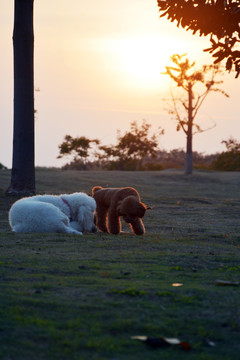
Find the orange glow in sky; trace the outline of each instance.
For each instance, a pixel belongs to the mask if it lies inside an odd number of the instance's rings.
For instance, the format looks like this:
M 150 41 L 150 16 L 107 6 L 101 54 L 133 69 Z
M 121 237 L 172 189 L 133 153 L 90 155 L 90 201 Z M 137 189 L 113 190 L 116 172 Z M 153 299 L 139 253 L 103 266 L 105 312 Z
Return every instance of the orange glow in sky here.
M 114 143 L 117 129 L 128 130 L 131 122 L 145 119 L 152 124 L 153 130 L 160 126 L 166 129 L 165 134 L 161 139 L 161 146 L 166 149 L 185 148 L 185 136 L 175 131 L 176 126 L 164 109 L 163 98 L 169 97 L 170 78 L 161 74 L 169 63 L 169 57 L 175 53 L 187 53 L 189 58 L 196 61 L 199 67 L 212 62 L 212 58 L 201 50 L 209 46 L 208 40 L 191 34 L 164 19 L 159 19 L 157 0 L 124 0 L 120 1 L 98 0 L 85 1 L 79 0 L 34 0 L 35 51 L 35 87 L 41 90 L 35 94 L 35 106 L 37 110 L 36 127 L 36 165 L 61 166 L 66 160 L 56 160 L 59 145 L 66 134 L 98 138 L 105 144 Z M 12 41 L 14 1 L 0 1 L 0 32 L 1 46 L 0 69 L 1 75 L 0 92 L 1 126 L 0 141 L 1 153 L 0 162 L 9 167 L 11 166 L 13 108 L 13 62 Z M 233 74 L 226 74 L 224 78 L 224 90 L 230 94 L 229 100 L 217 95 L 211 95 L 199 115 L 204 121 L 212 117 L 217 125 L 214 130 L 198 136 L 194 141 L 194 149 L 210 153 L 221 149 L 221 140 L 231 135 L 240 133 L 240 127 L 238 119 L 238 86 Z
M 142 89 L 147 90 L 158 90 L 164 86 L 168 86 L 169 81 L 166 78 L 165 81 L 159 82 L 159 76 L 155 75 L 165 71 L 165 67 L 169 61 L 169 57 L 173 52 L 181 53 L 186 45 L 183 41 L 179 43 L 177 42 L 176 38 L 168 36 L 168 38 L 158 37 L 154 34 L 149 33 L 131 37 L 127 37 L 108 39 L 103 39 L 95 40 L 95 48 L 99 50 L 99 53 L 105 53 L 109 59 L 109 65 L 112 64 L 112 70 L 113 72 L 117 71 L 117 79 L 119 83 L 124 82 L 131 90 L 137 92 Z

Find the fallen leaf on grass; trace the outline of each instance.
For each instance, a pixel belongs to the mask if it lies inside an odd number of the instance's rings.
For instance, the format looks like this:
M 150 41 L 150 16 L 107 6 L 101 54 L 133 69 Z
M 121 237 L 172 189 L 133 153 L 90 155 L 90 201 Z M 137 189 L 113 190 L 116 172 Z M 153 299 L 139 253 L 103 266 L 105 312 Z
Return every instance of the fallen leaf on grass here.
M 188 342 L 180 341 L 179 339 L 175 338 L 156 337 L 156 338 L 144 336 L 132 336 L 131 339 L 138 340 L 142 341 L 154 348 L 168 346 L 173 345 L 177 345 L 183 349 L 186 350 L 190 350 L 191 348 L 190 344 Z
M 172 283 L 173 288 L 174 287 L 178 287 L 183 286 L 183 283 Z
M 205 340 L 208 346 L 209 345 L 211 347 L 215 347 L 216 345 L 216 343 L 211 340 L 206 338 Z
M 120 273 L 125 276 L 127 276 L 131 274 L 131 272 L 129 271 L 122 271 L 121 269 Z
M 102 271 L 100 275 L 102 276 L 100 277 L 110 277 L 110 272 L 106 271 Z
M 224 280 L 215 280 L 214 283 L 215 285 L 226 286 L 239 286 L 240 284 L 240 282 L 236 282 Z

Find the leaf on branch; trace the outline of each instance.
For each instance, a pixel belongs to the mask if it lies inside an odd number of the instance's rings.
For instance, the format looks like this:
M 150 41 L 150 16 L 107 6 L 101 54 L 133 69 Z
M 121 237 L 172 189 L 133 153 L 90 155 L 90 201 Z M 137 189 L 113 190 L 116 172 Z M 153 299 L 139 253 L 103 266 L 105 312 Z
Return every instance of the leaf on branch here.
M 225 55 L 222 55 L 222 56 L 215 60 L 214 63 L 215 64 L 216 64 L 222 61 L 225 57 Z
M 204 52 L 211 52 L 215 50 L 216 49 L 212 47 L 210 48 L 203 49 Z
M 219 57 L 223 54 L 223 50 L 220 50 L 218 51 L 214 54 L 211 56 L 215 57 Z

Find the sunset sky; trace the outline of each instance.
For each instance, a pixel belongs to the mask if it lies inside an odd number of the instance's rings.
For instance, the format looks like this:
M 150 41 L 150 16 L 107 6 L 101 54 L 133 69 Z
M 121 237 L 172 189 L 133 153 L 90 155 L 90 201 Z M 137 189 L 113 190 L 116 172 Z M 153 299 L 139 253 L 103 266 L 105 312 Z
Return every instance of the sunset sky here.
M 89 0 L 34 0 L 34 10 L 35 54 L 35 106 L 37 110 L 36 123 L 36 166 L 60 166 L 65 163 L 65 159 L 57 160 L 58 146 L 66 134 L 100 139 L 102 143 L 108 145 L 115 142 L 117 130 L 128 130 L 131 122 L 145 119 L 151 124 L 154 132 L 160 125 L 165 129 L 165 135 L 160 138 L 160 147 L 167 150 L 185 147 L 185 135 L 175 131 L 176 125 L 165 110 L 166 105 L 163 99 L 170 97 L 170 79 L 161 73 L 169 62 L 169 57 L 176 53 L 182 54 L 187 53 L 189 58 L 196 61 L 197 66 L 212 63 L 212 57 L 201 50 L 209 46 L 209 40 L 192 34 L 159 17 L 157 0 Z M 233 136 L 240 141 L 239 79 L 234 79 L 235 73 L 226 73 L 223 78 L 224 82 L 222 87 L 230 95 L 228 99 L 217 93 L 208 96 L 198 115 L 199 123 L 207 126 L 216 121 L 216 127 L 210 131 L 194 136 L 193 149 L 207 154 L 223 150 L 222 140 Z M 11 168 L 12 150 L 13 106 L 13 54 L 12 41 L 14 6 L 14 0 L 2 0 L 0 4 L 0 41 L 1 45 L 0 68 L 1 79 L 0 86 L 0 162 Z

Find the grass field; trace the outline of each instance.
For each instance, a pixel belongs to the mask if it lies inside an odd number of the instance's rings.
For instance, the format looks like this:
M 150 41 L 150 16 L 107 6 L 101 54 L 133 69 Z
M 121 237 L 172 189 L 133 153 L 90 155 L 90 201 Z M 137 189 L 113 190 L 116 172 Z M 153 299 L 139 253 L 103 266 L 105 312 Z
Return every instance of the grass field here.
M 68 193 L 78 191 L 90 192 L 93 185 L 112 186 L 133 186 L 137 188 L 144 202 L 152 207 L 143 220 L 146 227 L 146 235 L 138 237 L 131 234 L 125 225 L 123 234 L 116 236 L 100 233 L 82 236 L 58 234 L 12 234 L 8 222 L 8 211 L 12 202 L 17 199 L 5 196 L 4 191 L 10 183 L 10 173 L 7 169 L 0 172 L 0 359 L 6 360 L 89 359 L 134 360 L 162 359 L 179 360 L 183 359 L 196 360 L 240 360 L 240 286 L 215 284 L 216 279 L 240 283 L 240 173 L 195 172 L 192 176 L 185 176 L 181 171 L 173 170 L 154 172 L 84 172 L 37 169 L 37 193 Z M 191 350 L 187 351 L 178 346 L 166 346 L 154 348 L 142 342 L 130 338 L 136 335 L 177 338 L 190 343 Z M 172 283 L 181 283 L 183 286 L 173 287 Z

